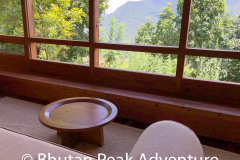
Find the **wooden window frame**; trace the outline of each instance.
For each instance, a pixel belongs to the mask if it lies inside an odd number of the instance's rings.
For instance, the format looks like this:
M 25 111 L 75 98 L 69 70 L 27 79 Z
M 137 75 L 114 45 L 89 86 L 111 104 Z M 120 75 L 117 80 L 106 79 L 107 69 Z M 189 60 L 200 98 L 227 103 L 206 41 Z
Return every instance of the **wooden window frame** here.
M 123 44 L 105 43 L 99 42 L 99 0 L 89 0 L 89 42 L 85 41 L 38 38 L 35 37 L 34 17 L 32 0 L 21 0 L 22 11 L 24 31 L 24 37 L 16 36 L 0 35 L 0 42 L 19 44 L 23 44 L 25 49 L 25 55 L 18 55 L 0 54 L 0 63 L 10 57 L 16 56 L 22 58 L 14 58 L 20 61 L 15 63 L 23 63 L 28 71 L 32 71 L 48 73 L 73 77 L 81 79 L 102 85 L 106 85 L 120 88 L 160 94 L 164 94 L 185 97 L 199 98 L 200 95 L 203 99 L 208 99 L 221 98 L 227 101 L 232 98 L 235 100 L 240 92 L 240 84 L 208 80 L 203 80 L 192 78 L 187 78 L 183 76 L 185 59 L 186 56 L 198 56 L 220 58 L 240 59 L 240 51 L 212 50 L 206 49 L 188 48 L 187 46 L 188 34 L 192 0 L 184 0 L 182 20 L 179 47 L 163 46 L 158 46 L 131 44 Z M 178 59 L 176 76 L 162 75 L 160 74 L 148 73 L 99 67 L 99 49 L 106 49 L 128 51 L 147 52 L 165 54 L 174 54 L 178 55 Z M 89 48 L 90 65 L 88 66 L 59 62 L 48 61 L 37 59 L 37 53 L 36 44 L 38 43 L 77 46 Z M 225 89 L 225 93 L 227 92 L 231 93 L 231 90 L 226 90 L 226 86 L 237 89 L 236 93 L 232 93 L 232 97 L 224 98 L 224 93 L 215 94 L 216 88 L 220 92 Z M 198 93 L 199 89 L 197 88 L 198 82 L 207 87 L 211 90 L 205 95 Z

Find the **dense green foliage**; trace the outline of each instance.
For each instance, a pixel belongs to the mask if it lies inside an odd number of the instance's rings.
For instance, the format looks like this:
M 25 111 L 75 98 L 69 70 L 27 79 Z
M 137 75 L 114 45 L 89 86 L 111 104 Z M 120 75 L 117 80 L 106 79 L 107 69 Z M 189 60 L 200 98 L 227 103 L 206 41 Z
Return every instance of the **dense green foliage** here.
M 192 7 L 188 40 L 188 47 L 208 49 L 233 50 L 240 51 L 240 15 L 231 15 L 226 9 L 226 4 L 225 0 L 193 0 Z M 36 37 L 77 40 L 89 41 L 89 36 L 88 31 L 89 27 L 88 6 L 88 0 L 33 0 Z M 176 0 L 174 8 L 171 2 L 160 12 L 155 24 L 150 15 L 139 28 L 131 27 L 136 30 L 135 41 L 136 44 L 171 46 L 178 46 L 180 36 L 183 0 Z M 100 65 L 106 67 L 125 69 L 147 72 L 176 75 L 177 55 L 173 55 L 146 53 L 120 51 L 106 50 L 100 50 Z M 240 82 L 240 60 L 199 57 L 187 56 L 186 61 L 184 75 L 188 77 L 235 82 Z M 61 45 L 39 44 L 37 46 L 38 58 L 42 59 L 67 62 L 83 64 L 88 64 L 89 58 L 88 48 Z M 24 36 L 23 30 L 20 0 L 0 0 L 0 34 Z M 111 18 L 106 26 L 100 26 L 100 42 L 123 43 L 130 43 L 131 40 L 128 41 L 124 40 L 125 28 L 125 23 L 118 23 L 117 18 Z M 24 53 L 22 46 L 12 44 L 0 43 L 0 50 L 11 52 Z M 108 7 L 108 0 L 100 0 L 100 16 Z M 105 17 L 100 17 L 101 21 Z
M 88 0 L 33 0 L 33 4 L 35 24 L 35 32 L 37 37 L 60 39 L 81 40 L 88 41 L 89 36 L 88 34 L 89 22 L 88 11 L 89 9 Z M 58 45 L 38 44 L 37 47 L 38 54 L 38 58 L 42 59 L 75 63 L 88 64 L 88 48 L 78 47 L 73 47 L 62 45 Z M 0 34 L 13 35 L 23 36 L 23 27 L 21 5 L 20 0 L 0 0 Z M 9 52 L 19 52 L 20 48 L 17 46 L 6 44 L 0 46 L 0 48 L 7 50 Z M 107 6 L 108 0 L 100 0 L 100 14 L 109 7 Z M 23 53 L 22 51 L 19 53 Z
M 89 9 L 88 0 L 33 0 L 36 34 L 37 37 L 51 38 L 64 39 L 77 40 L 81 40 L 88 41 L 89 37 L 88 33 L 89 23 L 88 11 Z M 89 59 L 88 57 L 89 55 L 88 48 L 77 47 L 73 47 L 61 45 L 55 46 L 57 45 L 52 45 L 38 44 L 38 57 L 42 59 L 53 60 L 67 62 L 84 64 L 88 64 Z M 100 14 L 108 7 L 107 4 L 108 0 L 100 0 Z
M 235 50 L 239 50 L 240 44 L 239 30 L 240 20 L 240 16 L 233 16 L 225 10 L 226 5 L 225 0 L 216 0 L 212 1 L 206 0 L 193 0 L 188 41 L 188 47 L 210 49 Z M 178 46 L 181 24 L 181 20 L 183 0 L 178 0 L 177 5 L 177 16 L 171 8 L 171 2 L 162 11 L 159 15 L 159 20 L 156 26 L 153 24 L 150 18 L 148 18 L 147 22 L 140 27 L 135 38 L 136 43 L 142 44 L 146 44 L 172 46 Z M 216 58 L 196 57 L 187 56 L 186 58 L 185 76 L 205 79 L 240 82 L 240 60 L 220 59 Z M 173 64 L 176 60 L 176 57 L 170 57 Z
M 22 16 L 21 5 L 21 1 L 19 0 L 1 0 L 0 3 L 0 34 L 11 35 L 17 35 L 22 36 L 24 35 L 23 30 Z M 17 45 L 4 43 L 0 43 L 0 50 L 2 50 L 4 52 L 20 53 L 24 53 L 24 49 L 23 45 Z

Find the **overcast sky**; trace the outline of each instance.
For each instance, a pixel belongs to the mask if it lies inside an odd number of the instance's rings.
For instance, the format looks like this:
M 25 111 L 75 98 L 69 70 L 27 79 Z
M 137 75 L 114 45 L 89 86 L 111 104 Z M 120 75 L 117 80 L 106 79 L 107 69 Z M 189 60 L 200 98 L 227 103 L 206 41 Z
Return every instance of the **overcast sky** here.
M 109 8 L 106 10 L 106 14 L 110 14 L 115 11 L 115 10 L 129 1 L 142 1 L 140 0 L 109 0 L 108 5 L 109 3 Z

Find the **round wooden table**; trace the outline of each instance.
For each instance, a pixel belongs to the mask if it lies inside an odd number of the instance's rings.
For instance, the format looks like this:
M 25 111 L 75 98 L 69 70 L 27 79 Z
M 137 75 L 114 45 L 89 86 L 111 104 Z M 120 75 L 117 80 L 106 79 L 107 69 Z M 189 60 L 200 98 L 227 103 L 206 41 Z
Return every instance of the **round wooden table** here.
M 58 133 L 62 135 L 62 145 L 73 148 L 79 141 L 83 141 L 91 143 L 102 146 L 104 145 L 103 126 L 111 122 L 116 118 L 118 110 L 115 105 L 105 100 L 97 98 L 81 97 L 75 97 L 77 98 L 72 98 L 60 100 L 52 103 L 44 107 L 39 114 L 39 119 L 42 124 L 47 127 L 58 131 Z

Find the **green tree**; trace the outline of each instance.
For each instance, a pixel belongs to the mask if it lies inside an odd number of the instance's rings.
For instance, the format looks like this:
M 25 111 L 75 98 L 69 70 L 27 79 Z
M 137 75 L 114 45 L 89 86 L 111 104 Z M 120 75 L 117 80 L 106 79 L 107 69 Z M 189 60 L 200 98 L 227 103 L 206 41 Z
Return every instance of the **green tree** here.
M 192 6 L 190 24 L 188 40 L 188 46 L 195 48 L 213 49 L 234 50 L 238 50 L 237 48 L 239 45 L 239 37 L 237 37 L 236 25 L 237 21 L 233 16 L 226 11 L 226 0 L 220 0 L 210 1 L 206 0 L 200 1 L 194 0 Z M 205 79 L 229 81 L 236 80 L 232 75 L 239 77 L 239 67 L 237 70 L 237 66 L 236 60 L 222 59 L 202 57 L 187 57 L 186 63 L 191 65 L 194 70 L 192 77 L 200 78 Z M 180 0 L 178 5 L 182 5 L 182 0 Z
M 210 49 L 239 50 L 240 43 L 239 30 L 240 23 L 239 20 L 239 16 L 235 17 L 226 11 L 226 4 L 225 0 L 215 0 L 211 1 L 207 0 L 193 0 L 192 6 L 189 32 L 188 39 L 188 47 Z M 171 8 L 171 2 L 165 7 L 159 15 L 159 20 L 156 26 L 148 19 L 147 22 L 140 27 L 135 38 L 136 43 L 142 44 L 170 46 L 178 46 L 181 24 L 183 4 L 183 0 L 177 0 L 177 16 Z M 240 75 L 239 60 L 231 60 L 201 57 L 196 57 L 186 56 L 185 76 L 197 77 L 198 78 L 216 80 L 239 81 Z M 176 57 L 167 56 L 163 55 L 165 60 L 172 59 L 174 61 Z M 187 69 L 188 66 L 192 69 Z
M 175 13 L 171 7 L 172 4 L 173 3 L 169 2 L 167 7 L 165 7 L 159 15 L 159 19 L 157 23 L 157 28 L 156 33 L 154 38 L 153 36 L 154 42 L 154 44 L 158 45 L 171 46 L 177 46 L 179 43 L 179 32 L 175 25 L 176 25 Z
M 35 25 L 36 37 L 62 39 L 81 40 L 88 41 L 89 19 L 88 15 L 89 9 L 88 0 L 33 0 L 34 15 L 35 21 Z M 0 34 L 15 35 L 23 36 L 23 31 L 21 5 L 21 0 L 0 0 Z M 54 60 L 68 62 L 73 62 L 77 63 L 82 62 L 85 57 L 88 56 L 88 49 L 79 47 L 73 47 L 58 45 L 52 45 L 38 44 L 38 58 L 50 60 Z M 108 8 L 108 0 L 100 0 L 100 15 Z
M 103 42 L 117 43 L 121 43 L 123 39 L 123 36 L 125 31 L 124 24 L 122 23 L 117 23 L 117 19 L 113 17 L 112 17 L 110 21 L 109 25 L 106 32 L 105 29 L 103 26 L 100 26 L 100 41 Z M 116 59 L 117 55 L 120 59 L 119 55 L 120 56 L 122 52 L 121 51 L 105 50 L 103 51 L 102 51 L 100 55 L 104 60 L 101 64 L 101 66 L 111 67 L 115 64 L 116 66 Z M 117 64 L 120 65 L 122 64 Z
M 132 70 L 147 72 L 158 73 L 164 74 L 168 74 L 175 75 L 176 73 L 177 59 L 173 60 L 170 57 L 166 60 L 160 55 L 153 56 L 149 53 L 143 53 L 135 52 L 131 54 L 129 60 L 129 69 Z
M 238 59 L 224 59 L 223 62 L 222 67 L 224 71 L 225 68 L 225 72 L 228 74 L 225 74 L 224 78 L 221 79 L 224 80 L 232 82 L 240 82 L 240 60 Z M 236 19 L 234 20 L 235 32 L 236 36 L 237 37 L 233 38 L 234 48 L 235 46 L 234 50 L 240 50 L 240 16 L 238 15 L 236 15 Z
M 175 14 L 172 8 L 171 7 L 172 3 L 170 1 L 168 4 L 162 11 L 159 15 L 159 19 L 156 26 L 153 23 L 150 19 L 150 17 L 149 16 L 147 22 L 140 27 L 136 36 L 135 35 L 135 40 L 136 44 L 158 45 L 169 46 L 177 46 L 179 42 L 179 36 L 180 32 L 178 28 L 176 26 L 176 19 Z
M 1 0 L 0 3 L 0 34 L 7 35 L 13 35 L 22 36 L 24 35 L 23 28 L 22 16 L 21 5 L 21 1 L 19 0 Z
M 150 16 L 149 18 L 148 16 L 148 19 L 146 23 L 141 26 L 138 30 L 138 32 L 135 37 L 135 43 L 138 44 L 152 45 L 156 43 L 154 42 L 153 41 L 153 37 L 155 37 L 155 33 L 156 27 L 153 23 Z
M 21 1 L 19 0 L 1 0 L 0 3 L 0 34 L 5 35 L 10 35 L 23 36 L 24 34 L 23 29 L 21 5 Z M 2 50 L 4 52 L 20 53 L 24 53 L 24 48 L 22 45 L 18 45 L 6 43 L 0 43 L 0 50 Z
M 199 1 L 195 0 L 192 4 L 191 16 L 190 23 L 188 42 L 189 47 L 199 48 L 210 49 L 227 49 L 231 46 L 230 45 L 226 43 L 230 38 L 234 30 L 233 29 L 234 25 L 233 24 L 233 19 L 230 15 L 226 13 L 226 9 L 225 8 L 226 4 L 225 0 L 217 0 L 211 1 L 207 0 Z M 181 5 L 181 3 L 178 4 Z
M 37 37 L 51 38 L 63 39 L 80 40 L 88 41 L 89 39 L 88 31 L 89 27 L 89 18 L 88 14 L 89 10 L 88 0 L 59 0 L 34 0 L 35 18 L 35 25 Z M 84 58 L 85 60 L 89 53 L 88 48 L 51 45 L 51 48 L 47 47 L 43 44 L 38 45 L 39 51 L 39 58 L 48 59 L 60 61 L 78 63 L 84 63 Z M 108 0 L 100 0 L 100 15 L 108 6 L 107 4 Z
M 175 14 L 172 8 L 171 7 L 172 3 L 170 2 L 169 2 L 167 7 L 165 7 L 159 15 L 159 19 L 156 25 L 154 25 L 149 16 L 147 22 L 140 27 L 136 36 L 135 37 L 135 44 L 153 45 L 174 46 L 178 46 L 179 32 L 177 28 L 176 29 Z M 150 72 L 166 74 L 176 74 L 176 68 L 177 56 L 175 55 L 169 55 L 161 54 L 163 55 L 152 53 L 148 53 L 146 54 L 142 54 L 141 57 L 145 57 L 149 61 L 144 63 L 154 63 L 152 65 L 148 64 L 150 66 L 146 67 L 146 66 L 141 69 L 146 72 Z M 130 61 L 131 63 L 137 65 L 135 66 L 139 66 L 136 64 L 141 64 L 140 62 L 136 62 L 136 63 Z M 133 65 L 129 65 L 135 70 L 139 70 L 135 67 L 134 69 Z

